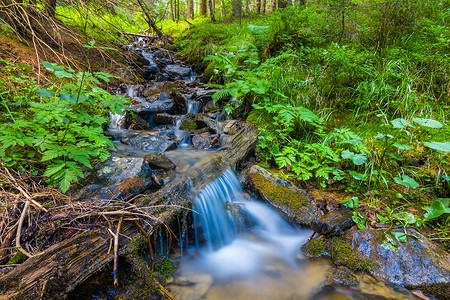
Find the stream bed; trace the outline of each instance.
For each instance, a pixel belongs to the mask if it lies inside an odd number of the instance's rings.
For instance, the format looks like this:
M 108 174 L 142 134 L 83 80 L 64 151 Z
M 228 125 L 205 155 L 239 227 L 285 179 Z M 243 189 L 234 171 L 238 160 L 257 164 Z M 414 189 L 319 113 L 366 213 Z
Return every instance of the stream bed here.
M 402 287 L 383 283 L 368 275 L 356 274 L 359 284 L 336 284 L 336 280 L 330 280 L 330 272 L 334 267 L 329 259 L 308 260 L 299 250 L 312 234 L 310 229 L 300 228 L 286 221 L 280 213 L 260 199 L 254 199 L 242 189 L 235 172 L 218 168 L 215 172 L 224 172 L 214 181 L 208 180 L 209 174 L 202 171 L 201 164 L 222 159 L 219 154 L 227 148 L 230 138 L 240 125 L 229 118 L 211 99 L 216 89 L 196 83 L 197 76 L 190 68 L 162 50 L 147 47 L 141 39 L 130 48 L 140 53 L 148 62 L 144 72 L 146 83 L 120 86 L 117 93 L 129 96 L 134 104 L 124 116 L 112 115 L 109 132 L 118 148 L 112 155 L 124 157 L 145 157 L 150 153 L 161 153 L 176 165 L 175 172 L 160 171 L 153 172 L 156 182 L 164 186 L 171 178 L 196 171 L 200 174 L 199 181 L 209 182 L 192 192 L 193 212 L 193 224 L 178 237 L 178 245 L 167 250 L 162 249 L 160 254 L 169 256 L 177 265 L 176 270 L 166 287 L 176 299 L 328 299 L 413 299 L 416 297 Z

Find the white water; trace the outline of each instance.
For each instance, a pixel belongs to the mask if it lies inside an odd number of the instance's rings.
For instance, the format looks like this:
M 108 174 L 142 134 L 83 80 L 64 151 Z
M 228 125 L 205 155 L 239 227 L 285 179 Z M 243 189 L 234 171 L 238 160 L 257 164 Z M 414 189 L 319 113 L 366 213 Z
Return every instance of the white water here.
M 267 289 L 263 281 L 270 279 L 272 291 L 263 299 L 277 299 L 275 295 L 285 292 L 292 293 L 297 289 L 291 280 L 304 278 L 305 274 L 299 267 L 299 260 L 303 260 L 298 248 L 310 237 L 311 231 L 294 227 L 282 218 L 280 214 L 271 207 L 259 201 L 252 199 L 242 191 L 238 180 L 232 171 L 226 171 L 220 178 L 206 186 L 196 198 L 194 202 L 194 210 L 199 213 L 194 215 L 198 243 L 203 246 L 190 251 L 194 257 L 188 257 L 184 259 L 175 278 L 194 280 L 201 277 L 203 282 L 193 284 L 203 287 L 210 282 L 210 287 L 198 295 L 189 294 L 198 292 L 191 289 L 174 285 L 169 287 L 177 299 L 233 299 L 237 297 L 234 289 L 228 289 L 229 285 L 239 284 L 240 293 L 247 293 L 246 297 L 239 299 L 260 299 L 258 292 Z M 273 286 L 276 282 L 280 287 Z

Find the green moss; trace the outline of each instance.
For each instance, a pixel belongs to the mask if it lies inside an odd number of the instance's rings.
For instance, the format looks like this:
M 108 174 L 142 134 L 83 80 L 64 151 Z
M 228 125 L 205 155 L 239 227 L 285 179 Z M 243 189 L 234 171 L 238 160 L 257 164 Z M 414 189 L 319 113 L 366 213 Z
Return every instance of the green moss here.
M 332 258 L 335 265 L 340 266 L 347 266 L 350 270 L 355 271 L 361 270 L 362 271 L 369 271 L 371 267 L 371 261 L 365 258 L 358 254 L 356 254 L 352 251 L 351 247 L 347 242 L 342 239 L 338 237 L 334 237 L 329 245 L 331 246 L 330 253 L 332 254 Z
M 188 120 L 184 120 L 180 126 L 179 128 L 182 130 L 190 131 L 195 130 L 198 128 L 196 122 L 194 121 Z
M 215 71 L 215 62 L 213 61 L 211 61 L 206 68 L 203 73 L 203 77 L 209 81 L 213 78 L 215 74 L 214 69 Z
M 303 194 L 298 193 L 287 187 L 281 184 L 276 184 L 268 180 L 258 172 L 253 172 L 249 174 L 252 183 L 253 183 L 256 190 L 260 191 L 264 196 L 277 204 L 282 205 L 290 210 L 293 214 L 300 215 L 305 211 L 301 208 L 306 204 L 309 203 L 307 196 Z
M 28 257 L 22 253 L 21 252 L 17 252 L 7 263 L 7 265 L 11 265 L 20 264 L 26 260 L 27 260 Z
M 323 236 L 319 236 L 319 237 L 309 240 L 309 242 L 302 246 L 302 250 L 306 256 L 313 257 L 319 257 L 325 255 L 326 255 L 326 249 Z

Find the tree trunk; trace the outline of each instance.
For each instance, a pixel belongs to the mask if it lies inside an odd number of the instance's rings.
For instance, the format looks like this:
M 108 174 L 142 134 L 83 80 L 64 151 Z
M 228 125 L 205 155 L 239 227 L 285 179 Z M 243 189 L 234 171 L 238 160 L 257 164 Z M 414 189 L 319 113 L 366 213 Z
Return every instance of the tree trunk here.
M 214 13 L 214 9 L 213 0 L 209 0 L 208 3 L 209 1 L 209 6 L 211 21 L 213 23 L 217 22 L 216 21 Z
M 256 0 L 256 12 L 259 13 L 261 12 L 261 0 Z
M 232 4 L 233 10 L 233 16 L 237 18 L 238 16 L 240 19 L 242 12 L 242 0 L 233 0 Z
M 187 0 L 187 18 L 190 19 L 194 18 L 194 1 L 192 0 Z
M 175 0 L 170 0 L 170 8 L 172 21 L 175 21 L 175 17 L 174 8 L 173 1 Z
M 200 5 L 200 15 L 201 17 L 206 15 L 207 13 L 207 0 L 201 0 Z
M 142 9 L 145 16 L 146 21 L 149 27 L 152 28 L 159 38 L 162 38 L 164 35 L 161 30 L 157 27 L 155 22 L 152 16 L 151 16 L 147 6 L 140 0 L 137 0 L 138 3 L 141 8 Z
M 271 0 L 269 12 L 271 13 L 275 11 L 277 7 L 277 0 Z
M 262 0 L 261 11 L 263 14 L 266 12 L 266 0 Z

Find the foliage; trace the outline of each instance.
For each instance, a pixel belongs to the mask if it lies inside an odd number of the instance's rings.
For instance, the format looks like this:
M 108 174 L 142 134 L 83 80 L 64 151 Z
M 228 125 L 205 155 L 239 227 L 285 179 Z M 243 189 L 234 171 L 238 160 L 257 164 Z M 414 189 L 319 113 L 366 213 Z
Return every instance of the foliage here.
M 28 168 L 37 173 L 41 167 L 45 168 L 44 176 L 49 178 L 49 184 L 58 184 L 62 191 L 66 192 L 72 182 L 83 176 L 82 167 L 92 168 L 90 160 L 94 158 L 104 160 L 109 156 L 108 147 L 113 145 L 109 138 L 104 135 L 103 128 L 108 121 L 107 112 L 121 113 L 127 100 L 119 96 L 113 96 L 99 86 L 101 81 L 108 82 L 111 75 L 101 72 L 85 72 L 76 73 L 73 69 L 64 67 L 48 62 L 43 63 L 44 67 L 51 72 L 58 78 L 58 82 L 47 88 L 41 88 L 34 79 L 20 72 L 20 67 L 2 60 L 2 72 L 9 75 L 1 79 L 1 94 L 2 114 L 0 128 L 0 158 L 9 167 L 14 167 L 22 171 Z

